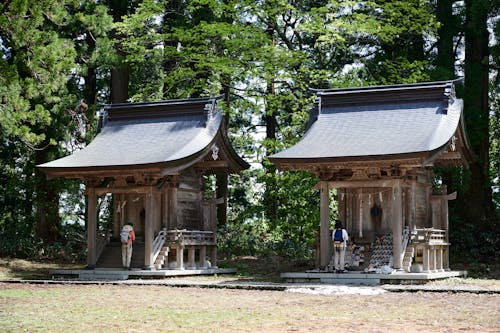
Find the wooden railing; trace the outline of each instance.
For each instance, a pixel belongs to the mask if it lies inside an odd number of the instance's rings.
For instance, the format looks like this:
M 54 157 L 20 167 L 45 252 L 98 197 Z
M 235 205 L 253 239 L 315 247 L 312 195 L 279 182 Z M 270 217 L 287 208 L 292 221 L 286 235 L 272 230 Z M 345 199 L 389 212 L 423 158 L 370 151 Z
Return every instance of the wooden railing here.
M 403 257 L 406 251 L 407 247 L 407 246 L 409 242 L 410 236 L 410 232 L 408 227 L 407 226 L 403 229 L 402 240 L 402 253 Z
M 174 230 L 168 230 L 166 233 L 166 239 L 167 243 L 171 244 L 188 245 L 215 245 L 216 241 L 214 232 L 210 231 L 190 230 L 185 229 L 181 230 L 176 229 Z
M 421 258 L 417 263 L 422 265 L 422 272 L 438 272 L 449 269 L 449 259 L 448 255 L 449 245 L 447 242 L 447 232 L 444 230 L 432 228 L 423 228 L 421 229 L 416 229 L 416 234 L 413 235 L 412 240 L 416 253 L 420 253 Z
M 415 243 L 422 243 L 430 245 L 437 245 L 446 243 L 446 232 L 445 230 L 430 228 L 423 228 L 421 229 L 416 229 L 416 234 L 412 236 L 412 241 Z
M 155 262 L 158 256 L 166 241 L 166 236 L 167 232 L 166 229 L 162 229 L 158 234 L 154 240 L 153 243 L 153 255 L 152 262 Z

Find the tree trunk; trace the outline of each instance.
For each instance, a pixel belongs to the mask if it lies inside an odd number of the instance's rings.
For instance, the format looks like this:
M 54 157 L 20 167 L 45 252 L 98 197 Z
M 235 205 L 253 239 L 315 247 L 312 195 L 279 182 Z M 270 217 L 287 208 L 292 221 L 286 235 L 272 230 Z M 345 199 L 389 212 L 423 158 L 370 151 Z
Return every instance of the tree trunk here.
M 436 14 L 437 18 L 440 23 L 440 26 L 438 30 L 437 53 L 436 64 L 436 70 L 432 77 L 436 80 L 451 80 L 455 78 L 455 61 L 454 44 L 453 39 L 458 33 L 453 14 L 452 7 L 454 0 L 438 0 Z M 442 180 L 449 192 L 454 192 L 456 188 L 453 177 L 453 168 L 448 168 L 442 171 Z M 451 208 L 455 205 L 455 201 L 450 201 L 449 204 Z
M 186 17 L 182 15 L 184 4 L 184 2 L 180 0 L 172 0 L 165 3 L 162 27 L 162 32 L 165 37 L 164 44 L 165 42 L 165 47 L 170 47 L 174 48 L 178 46 L 179 40 L 173 35 L 172 31 L 177 27 L 183 27 L 186 23 Z M 168 76 L 170 72 L 174 70 L 178 65 L 178 55 L 166 54 L 162 65 L 165 76 Z M 177 95 L 174 87 L 168 86 L 166 81 L 162 89 L 163 93 L 163 98 L 168 99 Z M 173 90 L 173 96 L 171 95 Z
M 277 211 L 278 207 L 277 200 L 275 193 L 276 189 L 276 177 L 275 179 L 276 168 L 274 164 L 268 163 L 265 166 L 267 175 L 265 185 L 264 201 L 268 218 L 272 221 L 277 220 Z M 268 145 L 266 148 L 266 155 L 269 156 L 276 152 L 274 144 L 276 140 L 277 120 L 277 115 L 273 104 L 268 101 L 266 110 L 265 110 L 266 138 Z M 275 44 L 274 37 L 274 26 L 275 18 L 269 18 L 269 20 L 266 31 L 270 40 L 273 45 Z M 275 85 L 271 77 L 266 86 L 267 97 L 274 97 L 275 93 Z
M 87 69 L 87 73 L 85 77 L 84 98 L 87 104 L 92 105 L 97 105 L 97 97 L 98 93 L 97 86 L 97 81 L 96 66 L 89 66 Z M 94 53 L 96 46 L 94 38 L 90 34 L 87 38 L 87 43 L 89 48 L 88 53 Z M 94 119 L 89 113 L 87 116 L 90 121 Z
M 268 218 L 274 222 L 277 218 L 278 205 L 276 195 L 275 193 L 277 184 L 275 176 L 276 172 L 276 165 L 267 162 L 266 169 L 267 176 L 266 179 L 266 187 L 264 197 Z M 271 144 L 267 146 L 266 153 L 269 156 L 275 153 L 275 149 L 274 142 L 276 141 L 277 119 L 276 111 L 271 106 L 271 110 L 266 110 L 265 120 L 266 126 L 266 140 Z M 274 83 L 269 82 L 267 86 L 267 92 L 268 96 L 273 96 L 275 93 Z
M 437 18 L 441 25 L 438 30 L 437 53 L 436 66 L 437 68 L 436 79 L 441 80 L 449 80 L 455 78 L 455 67 L 454 63 L 455 59 L 454 46 L 453 38 L 458 32 L 454 20 L 452 9 L 453 0 L 438 0 L 437 3 L 437 13 L 436 11 Z
M 494 215 L 491 185 L 489 174 L 489 110 L 488 106 L 489 72 L 489 51 L 488 47 L 489 35 L 487 24 L 489 1 L 485 0 L 469 0 L 465 1 L 466 9 L 465 40 L 465 94 L 464 99 L 465 119 L 472 148 L 478 159 L 471 163 L 470 168 L 471 176 L 466 200 L 462 206 L 464 215 L 469 222 L 477 225 L 488 224 Z
M 35 169 L 36 209 L 36 218 L 37 222 L 36 227 L 36 233 L 38 237 L 42 238 L 45 242 L 49 243 L 57 240 L 59 233 L 60 218 L 59 215 L 59 193 L 58 186 L 55 184 L 56 180 L 49 181 L 41 171 Z M 48 161 L 48 148 L 44 150 L 36 151 L 35 156 L 35 163 L 38 164 L 44 163 Z
M 120 40 L 125 37 L 114 31 L 114 38 L 118 41 L 115 46 L 115 50 L 117 54 L 118 58 L 117 62 L 111 71 L 110 94 L 110 99 L 111 103 L 123 103 L 128 101 L 128 94 L 129 76 L 130 70 L 128 64 L 124 61 L 126 54 L 123 50 Z M 114 22 L 121 22 L 123 16 L 128 13 L 129 0 L 112 0 L 110 3 L 110 9 Z
M 127 102 L 128 98 L 129 69 L 126 65 L 122 64 L 121 66 L 116 67 L 112 69 L 111 74 L 110 97 L 111 103 L 123 103 Z
M 217 206 L 217 220 L 219 226 L 225 225 L 227 222 L 227 214 L 228 180 L 228 173 L 222 173 L 220 174 L 216 174 L 216 198 L 223 198 L 225 201 Z M 224 96 L 224 100 L 228 110 L 230 106 L 230 78 L 226 77 L 222 78 L 223 83 L 223 87 L 222 92 Z M 224 126 L 223 130 L 227 131 L 229 126 L 229 112 L 224 115 Z

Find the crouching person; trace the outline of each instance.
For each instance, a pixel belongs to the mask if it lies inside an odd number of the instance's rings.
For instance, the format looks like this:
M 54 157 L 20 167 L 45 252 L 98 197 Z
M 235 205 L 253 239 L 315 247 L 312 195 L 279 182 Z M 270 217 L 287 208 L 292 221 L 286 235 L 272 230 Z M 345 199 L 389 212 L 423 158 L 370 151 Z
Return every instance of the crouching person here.
M 121 233 L 120 231 L 120 235 L 122 246 L 122 265 L 124 269 L 130 269 L 130 266 L 132 254 L 132 244 L 135 239 L 135 235 L 133 227 L 133 224 L 130 222 L 123 226 Z

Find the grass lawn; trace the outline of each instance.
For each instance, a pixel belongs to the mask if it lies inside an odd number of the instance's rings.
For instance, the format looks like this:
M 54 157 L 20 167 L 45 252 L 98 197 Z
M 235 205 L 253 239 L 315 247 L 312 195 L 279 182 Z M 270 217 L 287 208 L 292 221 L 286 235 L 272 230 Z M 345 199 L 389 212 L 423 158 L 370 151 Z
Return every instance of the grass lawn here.
M 0 284 L 0 326 L 2 332 L 334 332 L 455 332 L 459 331 L 480 332 L 500 332 L 500 295 L 471 294 L 403 293 L 387 293 L 373 296 L 345 295 L 327 296 L 270 291 L 182 288 L 159 286 L 71 285 Z
M 273 291 L 181 288 L 153 285 L 51 285 L 8 283 L 0 283 L 0 332 L 334 332 L 500 332 L 500 294 L 445 293 L 392 293 L 388 292 L 378 295 L 318 295 Z M 81 265 L 62 265 L 51 263 L 42 263 L 16 259 L 0 259 L 0 280 L 47 278 L 49 269 L 62 268 L 81 268 Z M 488 286 L 494 289 L 499 289 L 500 280 L 490 279 L 449 279 L 435 284 Z M 263 268 L 248 261 L 245 279 L 259 279 Z M 205 277 L 209 279 L 226 279 L 222 277 Z M 271 277 L 264 274 L 264 279 Z
M 11 258 L 0 258 L 0 280 L 25 279 L 43 279 L 50 278 L 49 270 L 58 269 L 81 269 L 85 266 L 81 264 L 64 264 L 49 262 L 40 262 Z

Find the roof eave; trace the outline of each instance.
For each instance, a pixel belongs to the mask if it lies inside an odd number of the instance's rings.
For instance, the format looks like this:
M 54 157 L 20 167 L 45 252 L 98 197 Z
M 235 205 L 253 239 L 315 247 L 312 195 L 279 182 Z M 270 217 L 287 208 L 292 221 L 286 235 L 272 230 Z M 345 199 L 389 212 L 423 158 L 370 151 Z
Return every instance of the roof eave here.
M 438 151 L 425 151 L 423 152 L 405 153 L 381 155 L 351 156 L 333 157 L 309 158 L 289 158 L 269 157 L 269 160 L 279 168 L 277 169 L 288 169 L 289 166 L 294 166 L 303 165 L 304 169 L 308 169 L 313 165 L 322 165 L 327 164 L 333 166 L 337 165 L 344 166 L 351 164 L 354 166 L 358 166 L 360 164 L 381 164 L 388 165 L 386 164 L 402 165 L 407 164 L 410 160 L 414 165 L 416 160 L 420 166 L 429 166 L 425 161 L 430 159 Z

